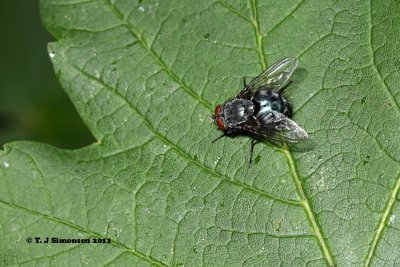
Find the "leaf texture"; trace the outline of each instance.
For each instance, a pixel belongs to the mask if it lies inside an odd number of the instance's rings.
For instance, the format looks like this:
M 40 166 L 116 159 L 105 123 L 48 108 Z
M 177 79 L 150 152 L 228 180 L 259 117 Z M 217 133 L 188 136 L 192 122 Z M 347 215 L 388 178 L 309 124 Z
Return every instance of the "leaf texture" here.
M 400 214 L 398 191 L 400 187 L 400 115 L 399 65 L 400 6 L 397 1 L 256 1 L 155 1 L 93 1 L 41 0 L 43 24 L 57 40 L 48 47 L 57 77 L 98 142 L 78 150 L 62 150 L 43 144 L 23 141 L 8 144 L 0 154 L 0 199 L 1 229 L 0 265 L 84 265 L 193 266 L 379 266 L 399 264 Z M 294 106 L 294 120 L 312 135 L 313 146 L 303 149 L 286 149 L 264 144 L 256 146 L 256 165 L 247 167 L 250 138 L 227 138 L 214 144 L 209 143 L 220 133 L 209 122 L 214 106 L 237 94 L 243 76 L 255 76 L 270 64 L 285 56 L 297 57 L 301 63 L 285 93 Z M 90 238 L 110 238 L 111 244 L 45 244 L 27 243 L 27 237 Z

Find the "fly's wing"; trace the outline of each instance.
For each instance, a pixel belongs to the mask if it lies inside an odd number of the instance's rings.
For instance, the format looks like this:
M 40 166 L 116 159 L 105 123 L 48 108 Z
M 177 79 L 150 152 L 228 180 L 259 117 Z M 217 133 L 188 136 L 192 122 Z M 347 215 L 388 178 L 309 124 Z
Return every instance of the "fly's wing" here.
M 273 88 L 278 90 L 286 86 L 292 74 L 296 68 L 298 64 L 298 60 L 295 58 L 283 58 L 272 65 L 266 70 L 250 82 L 246 87 L 251 88 L 253 91 L 261 87 L 268 87 L 269 90 Z
M 248 84 L 245 87 L 239 94 L 238 97 L 242 98 L 246 98 L 251 97 L 252 94 L 260 88 L 263 87 L 272 90 L 277 91 L 283 88 L 287 85 L 292 74 L 296 68 L 298 64 L 298 60 L 295 58 L 283 58 L 275 63 L 255 78 Z
M 298 143 L 308 138 L 308 135 L 305 130 L 298 125 L 292 120 L 288 118 L 284 115 L 276 111 L 272 111 L 265 115 L 259 117 L 251 124 L 245 125 L 245 130 L 251 133 L 260 138 L 274 141 L 292 143 Z

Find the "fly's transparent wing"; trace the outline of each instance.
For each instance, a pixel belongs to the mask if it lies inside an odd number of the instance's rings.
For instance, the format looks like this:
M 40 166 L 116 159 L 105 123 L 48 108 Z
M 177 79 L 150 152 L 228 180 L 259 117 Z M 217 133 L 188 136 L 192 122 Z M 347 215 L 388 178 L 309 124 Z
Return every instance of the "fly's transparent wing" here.
M 245 87 L 239 95 L 240 97 L 244 97 L 262 87 L 266 87 L 268 89 L 276 91 L 282 89 L 287 85 L 292 74 L 296 68 L 298 64 L 298 60 L 295 58 L 283 58 L 275 63 L 255 78 L 248 84 Z
M 263 132 L 266 138 L 278 141 L 292 143 L 298 143 L 308 138 L 308 135 L 306 131 L 298 125 L 292 120 L 288 118 L 284 115 L 280 113 L 275 111 L 271 111 L 271 112 L 259 118 L 260 124 L 259 131 Z
M 242 130 L 251 134 L 260 139 L 265 139 L 270 141 L 281 142 L 296 144 L 306 140 L 308 136 L 307 132 L 293 121 L 282 114 L 278 112 L 273 111 L 269 113 L 260 117 L 258 117 L 254 120 L 250 120 L 242 126 Z

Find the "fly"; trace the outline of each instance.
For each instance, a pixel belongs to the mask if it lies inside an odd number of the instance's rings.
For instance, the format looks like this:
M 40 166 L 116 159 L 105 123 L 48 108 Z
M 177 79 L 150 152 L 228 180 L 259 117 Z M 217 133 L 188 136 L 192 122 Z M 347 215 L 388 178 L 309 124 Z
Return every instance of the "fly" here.
M 297 58 L 283 58 L 275 63 L 255 78 L 249 84 L 244 83 L 244 87 L 237 96 L 221 105 L 217 105 L 212 120 L 224 134 L 213 141 L 214 142 L 224 136 L 249 135 L 254 138 L 251 144 L 250 152 L 249 167 L 252 163 L 253 149 L 255 144 L 260 140 L 266 140 L 274 143 L 281 142 L 296 144 L 308 138 L 306 131 L 298 125 L 291 119 L 292 113 L 292 107 L 282 94 L 289 83 L 289 80 L 298 64 Z

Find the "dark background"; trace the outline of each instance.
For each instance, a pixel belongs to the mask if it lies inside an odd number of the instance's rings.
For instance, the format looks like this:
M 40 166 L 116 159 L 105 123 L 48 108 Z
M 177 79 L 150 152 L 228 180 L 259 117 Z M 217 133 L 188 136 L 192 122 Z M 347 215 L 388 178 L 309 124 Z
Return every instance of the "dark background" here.
M 55 40 L 48 34 L 41 23 L 38 0 L 3 0 L 0 4 L 0 125 L 0 150 L 5 143 L 20 140 L 30 140 L 48 143 L 61 148 L 78 148 L 94 142 L 94 138 L 83 123 L 73 105 L 66 94 L 60 86 L 55 76 L 47 51 L 47 43 Z

